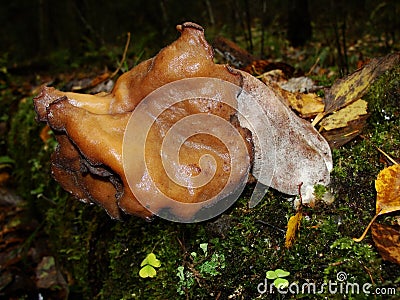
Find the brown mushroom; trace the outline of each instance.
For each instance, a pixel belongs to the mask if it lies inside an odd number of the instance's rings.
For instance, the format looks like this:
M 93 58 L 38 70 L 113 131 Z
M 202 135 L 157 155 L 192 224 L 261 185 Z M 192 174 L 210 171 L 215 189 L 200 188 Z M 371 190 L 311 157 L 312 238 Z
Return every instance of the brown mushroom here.
M 326 142 L 310 124 L 299 118 L 285 106 L 271 88 L 247 73 L 214 63 L 212 47 L 205 41 L 203 28 L 190 22 L 177 26 L 181 36 L 173 43 L 160 51 L 154 58 L 144 61 L 118 79 L 111 93 L 107 94 L 87 95 L 59 91 L 46 86 L 34 100 L 38 120 L 46 122 L 55 131 L 59 145 L 52 159 L 52 171 L 55 179 L 67 190 L 82 201 L 99 204 L 114 218 L 120 218 L 120 211 L 145 217 L 167 210 L 185 220 L 192 220 L 202 207 L 191 204 L 205 203 L 208 207 L 222 200 L 215 195 L 227 195 L 247 180 L 248 171 L 253 167 L 253 173 L 261 183 L 293 196 L 298 193 L 298 186 L 302 183 L 309 187 L 316 183 L 329 184 L 329 172 L 332 166 L 330 150 Z M 182 82 L 185 92 L 191 95 L 156 113 L 165 102 L 163 97 L 173 97 L 177 82 Z M 226 133 L 222 128 L 207 121 L 193 121 L 181 126 L 192 115 L 204 117 L 217 116 L 218 120 L 228 124 Z M 126 164 L 123 155 L 143 160 L 145 167 L 139 162 Z M 145 142 L 139 145 L 135 144 L 136 136 L 146 136 Z M 128 134 L 132 118 L 136 120 L 135 131 Z M 172 130 L 177 134 L 174 141 L 166 142 Z M 147 129 L 143 118 L 150 118 L 153 122 Z M 211 178 L 207 183 L 196 184 L 207 176 Z M 179 151 L 168 152 L 169 147 L 177 147 Z M 187 134 L 186 129 L 194 130 L 194 134 Z M 211 134 L 204 133 L 208 125 Z M 165 194 L 171 201 L 165 203 Z M 142 197 L 152 200 L 143 202 Z M 192 78 L 196 81 L 185 80 Z

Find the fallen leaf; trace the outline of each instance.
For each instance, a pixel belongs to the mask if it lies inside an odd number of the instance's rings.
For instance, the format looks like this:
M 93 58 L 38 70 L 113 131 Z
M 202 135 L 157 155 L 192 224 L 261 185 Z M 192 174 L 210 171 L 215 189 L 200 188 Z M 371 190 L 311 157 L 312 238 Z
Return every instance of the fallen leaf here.
M 257 60 L 250 63 L 250 64 L 243 68 L 244 71 L 251 74 L 255 76 L 258 76 L 269 72 L 275 70 L 281 70 L 283 74 L 283 78 L 287 79 L 292 77 L 295 71 L 294 67 L 282 62 L 270 62 L 266 60 Z
M 286 234 L 285 247 L 289 249 L 293 244 L 299 230 L 300 224 L 302 217 L 302 212 L 300 211 L 298 211 L 295 216 L 291 216 L 288 222 L 288 226 Z
M 300 77 L 297 77 L 291 78 L 285 82 L 279 83 L 280 87 L 287 91 L 294 93 L 297 92 L 303 93 L 307 93 L 313 90 L 321 88 L 317 86 L 316 86 L 314 82 L 311 78 L 303 76 Z
M 393 226 L 386 225 L 382 225 L 375 222 L 371 227 L 372 237 L 379 252 L 383 259 L 390 261 L 394 263 L 400 264 L 400 231 Z
M 331 149 L 338 148 L 351 140 L 357 136 L 361 133 L 363 128 L 366 126 L 369 114 L 360 116 L 356 119 L 348 122 L 346 127 L 336 128 L 338 129 L 333 129 L 328 131 L 324 130 L 320 132 L 327 141 Z
M 357 70 L 345 78 L 337 80 L 328 92 L 324 99 L 325 107 L 325 114 L 328 114 L 341 108 L 361 98 L 366 92 L 374 80 L 385 71 L 400 63 L 400 53 L 393 53 L 381 58 L 373 58 L 370 62 L 360 69 Z
M 277 84 L 270 84 L 274 87 L 274 91 L 278 94 L 286 101 L 283 102 L 288 105 L 294 110 L 299 113 L 302 118 L 311 118 L 324 111 L 324 104 L 321 98 L 314 93 L 310 93 L 292 92 L 286 90 L 282 88 Z
M 400 210 L 400 165 L 396 164 L 391 166 L 384 169 L 379 173 L 376 181 L 375 182 L 375 186 L 377 193 L 376 213 L 380 215 L 391 212 Z
M 328 116 L 322 120 L 320 124 L 320 128 L 328 131 L 334 129 L 346 127 L 350 121 L 358 120 L 362 115 L 367 115 L 367 102 L 361 99 L 360 99 L 345 107 L 333 114 Z
M 375 186 L 377 193 L 376 210 L 376 214 L 370 222 L 360 238 L 353 238 L 354 241 L 359 242 L 363 239 L 375 220 L 378 216 L 384 214 L 400 210 L 400 164 L 395 164 L 380 171 L 375 182 Z
M 343 79 L 338 79 L 327 92 L 324 99 L 325 111 L 317 116 L 313 122 L 314 126 L 325 116 L 337 110 L 354 102 L 362 97 L 376 78 L 387 70 L 400 63 L 400 53 L 393 53 L 381 58 L 373 58 L 370 62 Z

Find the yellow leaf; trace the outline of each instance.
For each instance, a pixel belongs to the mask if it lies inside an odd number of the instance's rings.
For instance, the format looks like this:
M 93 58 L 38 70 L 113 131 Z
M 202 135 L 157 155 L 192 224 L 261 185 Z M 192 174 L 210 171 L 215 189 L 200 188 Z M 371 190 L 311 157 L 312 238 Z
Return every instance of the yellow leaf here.
M 285 246 L 286 248 L 290 248 L 293 244 L 297 234 L 299 230 L 300 224 L 302 217 L 302 212 L 300 211 L 298 211 L 295 216 L 291 216 L 288 222 L 288 226 L 287 228 Z
M 377 193 L 376 213 L 380 215 L 383 214 L 395 211 L 400 210 L 400 165 L 396 164 L 384 169 L 379 173 L 376 181 L 375 182 L 375 186 Z
M 375 215 L 366 228 L 360 238 L 353 238 L 354 241 L 359 242 L 363 239 L 371 226 L 375 220 L 378 216 L 383 214 L 395 211 L 400 210 L 400 164 L 396 164 L 384 169 L 379 173 L 375 182 L 375 187 L 377 192 L 376 209 L 376 213 Z
M 322 128 L 328 131 L 334 129 L 346 127 L 350 121 L 353 121 L 358 119 L 363 115 L 367 114 L 367 102 L 361 99 L 360 99 L 355 102 L 351 104 L 331 115 L 322 120 L 320 124 L 321 128 Z
M 276 84 L 270 84 L 274 86 L 274 91 L 284 99 L 284 103 L 290 106 L 292 109 L 296 111 L 304 118 L 312 117 L 324 111 L 324 104 L 321 98 L 314 93 L 310 93 L 290 92 L 283 89 Z
M 393 53 L 381 58 L 377 58 L 373 59 L 367 64 L 363 68 L 359 69 L 345 78 L 337 80 L 326 95 L 324 100 L 325 106 L 325 110 L 324 114 L 326 115 L 339 109 L 361 98 L 367 91 L 369 87 L 377 77 L 387 70 L 398 64 L 400 61 L 400 53 Z

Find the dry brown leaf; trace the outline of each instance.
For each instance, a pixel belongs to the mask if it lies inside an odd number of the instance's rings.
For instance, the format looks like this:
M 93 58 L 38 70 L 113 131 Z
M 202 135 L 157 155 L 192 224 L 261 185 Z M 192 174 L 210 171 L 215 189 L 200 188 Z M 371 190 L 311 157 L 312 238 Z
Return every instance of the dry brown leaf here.
M 321 133 L 327 141 L 332 149 L 337 148 L 345 144 L 360 134 L 363 128 L 366 126 L 369 114 L 360 116 L 355 120 L 349 121 L 346 127 L 339 128 L 330 130 L 329 131 L 323 130 Z
M 300 211 L 298 211 L 295 216 L 291 216 L 288 222 L 287 230 L 286 234 L 285 247 L 289 249 L 293 244 L 295 240 L 299 230 L 300 224 L 302 217 L 302 212 Z
M 394 263 L 400 264 L 400 231 L 393 226 L 386 225 L 382 225 L 375 222 L 371 227 L 372 237 L 379 252 L 383 259 L 390 261 Z
M 400 164 L 395 164 L 380 171 L 375 182 L 375 187 L 377 192 L 376 213 L 372 220 L 370 222 L 360 238 L 352 238 L 357 242 L 361 241 L 365 236 L 371 226 L 377 217 L 380 215 L 400 210 Z

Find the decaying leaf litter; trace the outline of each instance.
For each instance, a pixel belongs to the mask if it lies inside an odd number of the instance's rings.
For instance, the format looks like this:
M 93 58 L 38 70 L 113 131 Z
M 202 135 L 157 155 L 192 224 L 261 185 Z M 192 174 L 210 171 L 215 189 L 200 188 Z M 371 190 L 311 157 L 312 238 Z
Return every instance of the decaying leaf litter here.
M 382 236 L 386 235 L 387 236 L 389 231 L 390 239 L 389 237 L 390 240 L 395 241 L 396 241 L 396 233 L 389 230 L 384 231 L 387 233 L 383 234 L 382 231 L 382 229 L 380 228 L 375 228 L 374 230 L 375 223 L 372 228 L 372 233 L 375 241 L 376 232 L 381 232 L 380 235 Z M 390 242 L 386 243 L 382 242 L 376 242 L 377 246 L 379 244 L 378 248 L 381 247 L 382 249 L 382 244 L 387 246 L 383 246 L 384 251 L 387 251 L 392 252 L 392 250 L 389 251 L 388 248 L 393 249 L 393 246 L 395 250 L 396 248 L 396 243 L 393 244 L 393 242 L 392 243 L 392 245 L 390 245 Z M 343 136 L 349 135 L 345 133 L 338 137 L 343 139 Z M 361 131 L 363 127 L 364 126 L 360 126 L 359 128 L 358 126 L 358 131 Z M 351 133 L 354 131 L 352 130 L 353 131 L 349 133 Z

